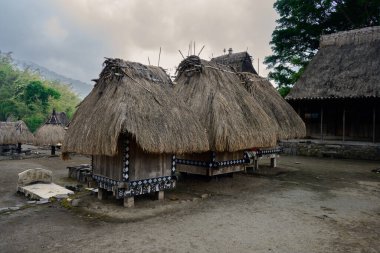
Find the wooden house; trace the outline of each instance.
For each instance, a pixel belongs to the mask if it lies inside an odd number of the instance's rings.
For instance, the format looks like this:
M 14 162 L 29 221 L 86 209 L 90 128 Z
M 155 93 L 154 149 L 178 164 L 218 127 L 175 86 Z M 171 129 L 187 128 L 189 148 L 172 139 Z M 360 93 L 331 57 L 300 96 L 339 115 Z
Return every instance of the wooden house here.
M 224 65 L 232 67 L 235 71 L 240 72 L 247 72 L 255 74 L 257 74 L 257 73 L 252 63 L 252 57 L 247 53 L 249 52 L 243 52 L 233 53 L 232 47 L 228 50 L 228 54 L 227 54 L 213 58 L 210 60 L 213 62 Z
M 202 152 L 209 149 L 206 131 L 190 108 L 186 107 L 180 100 L 174 98 L 170 88 L 173 85 L 169 77 L 162 68 L 124 61 L 119 59 L 107 59 L 104 64 L 105 66 L 91 93 L 81 102 L 69 126 L 66 138 L 63 144 L 63 152 L 75 152 L 92 156 L 93 179 L 99 184 L 99 198 L 104 197 L 107 191 L 112 192 L 117 199 L 124 199 L 124 206 L 132 206 L 134 202 L 134 196 L 151 193 L 157 193 L 159 199 L 163 197 L 163 191 L 174 188 L 176 184 L 176 154 L 191 152 Z
M 270 118 L 255 97 L 251 96 L 242 83 L 240 76 L 230 67 L 215 62 L 202 60 L 196 56 L 190 56 L 182 61 L 179 65 L 174 90 L 177 97 L 183 99 L 186 105 L 197 113 L 203 126 L 207 129 L 207 136 L 210 147 L 209 152 L 177 156 L 177 171 L 210 176 L 244 170 L 244 164 L 249 162 L 246 151 L 253 148 L 274 147 L 276 143 L 276 129 Z
M 380 138 L 380 37 L 380 27 L 376 26 L 321 36 L 319 50 L 307 67 L 305 71 L 286 98 L 305 122 L 308 138 L 317 138 L 323 140 L 364 141 L 379 142 Z

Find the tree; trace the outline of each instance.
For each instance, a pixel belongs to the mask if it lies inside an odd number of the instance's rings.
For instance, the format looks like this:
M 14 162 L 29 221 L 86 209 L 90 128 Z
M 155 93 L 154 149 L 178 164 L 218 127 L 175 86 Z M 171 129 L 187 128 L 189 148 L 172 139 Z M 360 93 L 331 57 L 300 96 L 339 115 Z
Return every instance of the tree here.
M 41 81 L 31 81 L 25 88 L 24 93 L 24 97 L 25 101 L 32 110 L 33 108 L 33 104 L 37 102 L 41 104 L 44 113 L 45 112 L 46 112 L 48 108 L 49 103 L 49 98 L 59 99 L 61 95 L 58 91 L 50 87 L 45 87 L 42 83 Z
M 298 79 L 311 59 L 317 53 L 320 36 L 324 34 L 376 25 L 380 25 L 380 0 L 280 0 L 276 0 L 274 7 L 281 17 L 277 21 L 277 25 L 272 34 L 271 46 L 273 53 L 271 56 L 266 57 L 264 62 L 270 70 L 268 77 L 276 82 L 280 88 L 286 86 L 291 87 Z
M 55 81 L 53 82 L 42 79 L 38 74 L 27 69 L 21 70 L 15 66 L 10 53 L 5 54 L 0 52 L 0 121 L 7 120 L 8 116 L 12 116 L 16 119 L 20 119 L 25 121 L 31 131 L 35 131 L 46 119 L 54 108 L 58 111 L 64 111 L 70 119 L 75 110 L 75 107 L 80 101 L 77 95 L 71 90 L 69 86 Z

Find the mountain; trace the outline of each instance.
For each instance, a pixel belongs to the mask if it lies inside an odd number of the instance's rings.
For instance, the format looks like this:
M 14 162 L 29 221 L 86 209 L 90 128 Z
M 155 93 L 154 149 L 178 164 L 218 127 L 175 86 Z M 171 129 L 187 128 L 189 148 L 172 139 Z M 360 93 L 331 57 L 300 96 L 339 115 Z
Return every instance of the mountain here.
M 47 68 L 30 61 L 24 61 L 16 59 L 14 59 L 14 62 L 19 68 L 24 69 L 30 69 L 30 70 L 38 72 L 41 76 L 47 80 L 56 81 L 67 84 L 71 87 L 74 92 L 78 94 L 78 96 L 82 99 L 89 94 L 93 87 L 93 85 L 77 80 L 64 76 L 53 71 Z

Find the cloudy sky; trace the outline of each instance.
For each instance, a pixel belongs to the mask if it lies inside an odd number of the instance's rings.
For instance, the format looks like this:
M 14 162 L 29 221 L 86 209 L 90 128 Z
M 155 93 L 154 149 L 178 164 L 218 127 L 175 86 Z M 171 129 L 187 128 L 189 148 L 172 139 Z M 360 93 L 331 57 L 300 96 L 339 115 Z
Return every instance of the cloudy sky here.
M 12 51 L 15 58 L 32 61 L 56 72 L 88 83 L 99 74 L 104 57 L 115 57 L 148 64 L 148 56 L 152 65 L 157 65 L 160 46 L 162 49 L 160 66 L 173 70 L 182 58 L 178 51 L 179 49 L 187 56 L 190 41 L 195 41 L 197 54 L 204 44 L 206 46 L 200 56 L 205 59 L 223 54 L 223 49 L 233 48 L 234 52 L 247 50 L 254 58 L 254 66 L 257 70 L 257 58 L 260 62 L 260 75 L 266 76 L 268 72 L 262 62 L 264 57 L 271 54 L 269 43 L 277 15 L 273 8 L 274 0 L 194 0 L 190 1 L 176 0 L 22 0 L 13 1 L 0 0 L 0 51 L 5 52 Z

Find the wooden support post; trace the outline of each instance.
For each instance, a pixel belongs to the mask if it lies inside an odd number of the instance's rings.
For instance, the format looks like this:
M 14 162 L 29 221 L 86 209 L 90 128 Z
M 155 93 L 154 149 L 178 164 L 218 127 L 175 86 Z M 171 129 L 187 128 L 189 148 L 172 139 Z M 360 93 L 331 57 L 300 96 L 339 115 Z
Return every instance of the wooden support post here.
M 323 139 L 323 106 L 321 106 L 320 119 L 320 138 L 322 142 Z
M 98 198 L 99 200 L 103 200 L 107 199 L 107 190 L 100 188 L 98 188 Z
M 19 143 L 18 144 L 17 149 L 17 153 L 19 153 L 20 154 L 22 150 L 22 146 L 21 145 L 23 144 Z
M 53 144 L 51 147 L 51 155 L 55 155 L 55 147 Z
M 259 168 L 258 163 L 258 158 L 255 158 L 254 161 L 254 169 L 256 172 Z
M 160 201 L 163 201 L 164 199 L 164 191 L 159 191 L 155 193 L 156 195 L 156 199 Z
M 276 168 L 277 166 L 277 162 L 276 164 L 277 158 L 275 157 L 271 157 L 270 160 L 270 164 L 271 168 Z
M 376 108 L 374 104 L 373 107 L 373 131 L 372 135 L 373 143 L 375 143 L 375 141 L 376 139 L 375 140 L 376 134 L 375 136 L 376 132 L 375 134 L 376 130 Z
M 342 140 L 344 143 L 345 139 L 345 120 L 346 122 L 345 116 L 346 112 L 344 107 L 343 112 L 343 117 L 342 120 L 343 128 L 342 132 L 343 131 L 342 136 Z
M 129 208 L 134 207 L 134 197 L 124 197 L 123 203 L 124 207 L 125 207 Z

